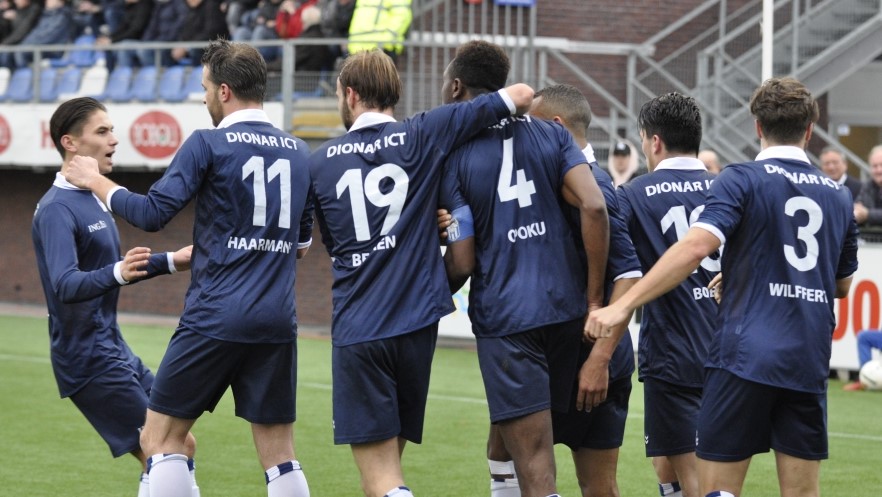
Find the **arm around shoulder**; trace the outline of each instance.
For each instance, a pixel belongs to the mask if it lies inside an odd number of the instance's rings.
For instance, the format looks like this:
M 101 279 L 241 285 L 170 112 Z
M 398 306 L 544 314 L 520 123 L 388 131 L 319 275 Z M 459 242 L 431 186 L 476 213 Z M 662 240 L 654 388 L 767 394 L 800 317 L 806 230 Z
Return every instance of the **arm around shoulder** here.
M 507 87 L 503 90 L 509 97 L 515 108 L 514 115 L 522 115 L 529 111 L 533 101 L 534 91 L 530 86 L 522 83 L 518 83 Z

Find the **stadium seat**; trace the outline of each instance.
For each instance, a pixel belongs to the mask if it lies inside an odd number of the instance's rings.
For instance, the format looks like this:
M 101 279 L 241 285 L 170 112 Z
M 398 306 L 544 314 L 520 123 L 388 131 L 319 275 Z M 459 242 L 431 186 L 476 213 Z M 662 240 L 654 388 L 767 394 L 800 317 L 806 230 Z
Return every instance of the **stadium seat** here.
M 56 85 L 56 81 L 58 74 L 58 70 L 51 66 L 40 69 L 39 96 L 39 100 L 42 102 L 54 102 L 57 98 L 58 95 Z
M 2 100 L 2 96 L 6 93 L 9 84 L 11 73 L 10 68 L 0 66 L 0 100 Z
M 30 102 L 33 98 L 33 70 L 29 67 L 22 67 L 13 72 L 8 85 L 7 90 L 4 96 L 4 100 L 14 102 Z
M 74 66 L 63 70 L 56 84 L 55 92 L 58 100 L 66 100 L 79 95 L 83 72 L 82 68 Z
M 130 89 L 132 77 L 132 67 L 118 66 L 110 73 L 104 91 L 100 96 L 99 100 L 104 99 L 111 101 L 118 102 L 128 101 L 130 98 Z
M 182 91 L 183 99 L 191 101 L 201 101 L 204 94 L 204 89 L 202 86 L 202 77 L 203 67 L 200 65 L 192 68 L 184 83 Z
M 81 85 L 78 94 L 85 96 L 100 96 L 107 84 L 108 80 L 108 71 L 105 65 L 98 64 L 84 70 Z
M 53 67 L 65 67 L 69 65 L 84 68 L 93 66 L 99 57 L 99 53 L 94 48 L 96 37 L 90 34 L 84 34 L 77 37 L 73 42 L 74 45 L 81 48 L 71 50 L 62 57 L 58 59 L 50 59 L 50 65 Z
M 158 96 L 160 100 L 171 102 L 181 102 L 187 97 L 183 92 L 183 86 L 186 67 L 179 65 L 166 68 L 161 75 L 158 85 Z
M 156 100 L 157 96 L 157 68 L 154 66 L 143 66 L 133 77 L 129 95 L 129 100 L 136 100 L 142 102 L 152 102 Z

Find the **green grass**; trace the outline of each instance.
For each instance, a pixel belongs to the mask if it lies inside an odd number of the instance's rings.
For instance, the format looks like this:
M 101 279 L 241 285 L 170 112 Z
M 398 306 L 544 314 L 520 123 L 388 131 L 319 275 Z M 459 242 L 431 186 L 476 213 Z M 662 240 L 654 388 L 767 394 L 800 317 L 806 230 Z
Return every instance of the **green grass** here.
M 59 400 L 48 357 L 48 341 L 45 319 L 0 316 L 0 479 L 3 495 L 33 497 L 67 495 L 98 497 L 136 495 L 138 471 L 136 460 L 128 456 L 113 460 L 106 446 L 69 400 Z M 436 354 L 423 445 L 409 445 L 405 453 L 405 479 L 418 496 L 480 496 L 489 494 L 485 454 L 487 412 L 475 352 L 440 348 Z M 299 356 L 298 421 L 295 426 L 297 456 L 304 467 L 313 497 L 360 496 L 357 473 L 347 446 L 333 446 L 331 429 L 330 346 L 326 340 L 301 339 Z M 825 496 L 855 497 L 876 495 L 882 486 L 882 422 L 882 394 L 842 392 L 840 382 L 831 381 L 829 400 L 830 459 L 822 464 L 822 491 Z M 198 478 L 203 496 L 266 496 L 263 476 L 253 449 L 248 423 L 234 416 L 232 402 L 228 394 L 213 413 L 206 414 L 196 423 Z M 635 382 L 625 440 L 620 456 L 618 478 L 622 496 L 657 496 L 655 478 L 642 446 L 642 387 Z M 126 325 L 123 332 L 133 349 L 153 368 L 157 366 L 172 330 L 168 328 Z M 744 496 L 777 496 L 773 455 L 765 454 L 754 457 L 745 485 Z M 557 447 L 559 488 L 563 496 L 576 497 L 578 493 L 568 449 Z

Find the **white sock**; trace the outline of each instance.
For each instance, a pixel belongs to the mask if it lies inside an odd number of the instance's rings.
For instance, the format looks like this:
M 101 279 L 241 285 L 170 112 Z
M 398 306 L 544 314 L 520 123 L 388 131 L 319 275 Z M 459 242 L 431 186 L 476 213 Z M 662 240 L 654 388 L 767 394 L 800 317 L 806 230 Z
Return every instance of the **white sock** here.
M 142 472 L 140 476 L 139 483 L 138 497 L 149 497 L 149 478 L 147 473 Z
M 408 487 L 404 486 L 400 486 L 393 489 L 386 493 L 384 497 L 414 497 L 411 491 Z
M 191 489 L 191 497 L 201 497 L 200 490 L 196 482 L 195 475 L 195 462 L 192 458 L 187 461 L 192 486 Z
M 659 492 L 662 497 L 682 497 L 682 491 L 678 481 L 667 483 L 659 483 Z
M 488 465 L 490 469 L 491 480 L 490 485 L 490 497 L 521 497 L 519 485 L 513 461 L 497 461 L 488 459 Z
M 182 454 L 155 454 L 148 459 L 149 488 L 151 497 L 191 497 L 192 487 L 192 481 L 187 463 L 188 457 Z
M 310 493 L 306 479 L 301 467 L 298 461 L 294 460 L 277 465 L 265 471 L 267 487 L 268 497 L 309 497 Z

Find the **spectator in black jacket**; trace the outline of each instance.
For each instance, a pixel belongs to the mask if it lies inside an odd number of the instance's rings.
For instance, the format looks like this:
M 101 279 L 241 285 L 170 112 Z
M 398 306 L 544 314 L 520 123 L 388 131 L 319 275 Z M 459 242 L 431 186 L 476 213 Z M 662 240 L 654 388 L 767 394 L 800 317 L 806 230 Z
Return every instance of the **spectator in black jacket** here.
M 188 13 L 184 23 L 188 28 L 181 31 L 177 41 L 200 41 L 205 42 L 219 38 L 228 38 L 229 33 L 224 13 L 220 10 L 221 0 L 186 0 L 188 7 Z M 201 63 L 203 48 L 195 48 L 189 49 L 181 47 L 177 47 L 171 50 L 171 56 L 174 61 L 181 63 L 186 60 L 193 65 L 197 65 Z
M 177 40 L 181 33 L 189 8 L 184 0 L 156 0 L 149 22 L 140 40 L 124 40 L 128 42 L 132 41 L 151 42 L 172 42 Z M 142 48 L 138 49 L 123 50 L 119 52 L 117 63 L 122 66 L 151 66 L 155 64 L 157 50 Z M 160 53 L 160 65 L 165 66 L 173 65 L 169 49 L 162 49 Z
M 9 9 L 3 12 L 3 19 L 9 21 L 9 32 L 0 40 L 0 44 L 5 45 L 16 45 L 20 43 L 34 27 L 37 23 L 40 17 L 42 10 L 42 6 L 40 2 L 36 0 L 14 0 L 14 9 Z M 0 66 L 8 67 L 10 68 L 14 67 L 14 53 L 2 53 L 0 56 Z
M 112 43 L 118 43 L 124 40 L 138 40 L 142 37 L 150 20 L 154 4 L 152 0 L 125 0 L 125 13 L 122 21 L 116 30 L 111 32 L 109 36 L 105 35 L 99 36 L 96 41 L 96 45 L 106 46 Z M 106 58 L 108 70 L 112 70 L 115 66 L 116 52 L 110 51 Z

